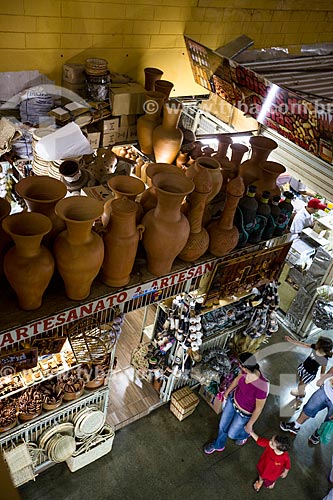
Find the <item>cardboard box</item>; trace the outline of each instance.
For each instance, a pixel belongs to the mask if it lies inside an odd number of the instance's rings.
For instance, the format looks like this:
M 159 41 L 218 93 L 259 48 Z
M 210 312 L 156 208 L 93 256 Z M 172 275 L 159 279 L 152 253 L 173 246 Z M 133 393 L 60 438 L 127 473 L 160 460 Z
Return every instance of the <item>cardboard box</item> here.
M 222 413 L 222 401 L 219 400 L 215 395 L 208 391 L 206 386 L 202 385 L 199 390 L 199 394 L 214 411 L 217 415 Z
M 85 65 L 81 64 L 69 63 L 67 63 L 63 65 L 63 73 L 62 77 L 64 81 L 74 84 L 84 83 L 85 81 Z
M 136 125 L 132 125 L 127 128 L 127 141 L 132 141 L 137 140 L 137 125 L 135 124 Z
M 96 126 L 101 132 L 106 133 L 117 132 L 119 127 L 119 117 L 113 117 L 111 118 L 107 118 L 96 123 Z
M 85 98 L 87 95 L 87 89 L 85 83 L 85 82 L 80 83 L 76 84 L 72 84 L 72 83 L 65 81 L 67 80 L 62 80 L 62 87 L 63 87 L 74 92 L 80 96 L 81 97 Z M 64 96 L 66 97 L 66 95 L 64 92 Z
M 102 147 L 106 147 L 112 145 L 114 145 L 117 141 L 117 132 L 110 132 L 108 133 L 102 133 L 102 137 L 100 142 L 100 146 Z
M 111 85 L 110 90 L 110 104 L 113 116 L 120 115 L 134 115 L 143 113 L 143 105 L 146 91 L 142 86 L 136 83 L 129 83 L 127 84 L 117 84 Z
M 89 127 L 89 128 L 87 131 L 87 138 L 90 144 L 93 149 L 97 149 L 98 148 L 100 143 L 101 133 L 99 130 L 94 127 Z
M 120 118 L 120 122 L 119 126 L 122 127 L 127 127 L 135 125 L 137 122 L 137 116 L 135 115 L 122 115 L 118 118 Z
M 127 131 L 128 133 L 127 127 L 122 127 L 124 128 L 119 127 L 117 133 L 117 142 L 123 142 L 127 141 Z

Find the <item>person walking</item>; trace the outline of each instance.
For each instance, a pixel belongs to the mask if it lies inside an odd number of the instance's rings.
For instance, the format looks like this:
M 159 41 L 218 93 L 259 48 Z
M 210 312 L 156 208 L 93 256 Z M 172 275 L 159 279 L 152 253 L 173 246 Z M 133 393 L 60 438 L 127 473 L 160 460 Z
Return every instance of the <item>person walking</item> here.
M 290 468 L 290 458 L 288 452 L 290 446 L 290 442 L 288 438 L 283 436 L 275 435 L 270 439 L 259 437 L 255 432 L 251 431 L 250 434 L 252 438 L 256 441 L 258 445 L 265 448 L 265 449 L 257 465 L 259 477 L 252 486 L 258 493 L 263 485 L 269 489 L 273 489 L 278 478 L 285 478 L 289 472 Z
M 288 336 L 284 336 L 286 341 L 295 345 L 303 347 L 311 350 L 309 356 L 301 363 L 299 365 L 297 369 L 298 379 L 298 388 L 290 391 L 291 395 L 296 396 L 296 408 L 300 407 L 305 396 L 306 385 L 313 381 L 316 378 L 319 368 L 321 368 L 321 376 L 325 374 L 328 361 L 328 359 L 332 357 L 332 347 L 333 345 L 332 340 L 326 337 L 319 337 L 315 344 L 309 344 L 297 341 Z
M 304 406 L 300 415 L 296 421 L 286 422 L 284 421 L 280 422 L 280 426 L 281 430 L 297 435 L 302 424 L 307 420 L 316 416 L 318 412 L 326 408 L 327 412 L 324 422 L 333 420 L 333 376 L 328 379 L 326 379 L 322 386 L 315 392 L 313 394 Z M 312 444 L 316 445 L 320 443 L 320 437 L 318 433 L 318 427 L 308 439 Z
M 259 417 L 265 405 L 269 391 L 269 383 L 262 373 L 253 354 L 247 352 L 240 354 L 239 359 L 241 372 L 232 382 L 224 394 L 225 406 L 220 421 L 217 439 L 212 442 L 204 445 L 204 454 L 211 454 L 215 452 L 222 452 L 225 448 L 227 438 L 233 439 L 237 445 L 244 445 L 247 441 L 254 424 Z

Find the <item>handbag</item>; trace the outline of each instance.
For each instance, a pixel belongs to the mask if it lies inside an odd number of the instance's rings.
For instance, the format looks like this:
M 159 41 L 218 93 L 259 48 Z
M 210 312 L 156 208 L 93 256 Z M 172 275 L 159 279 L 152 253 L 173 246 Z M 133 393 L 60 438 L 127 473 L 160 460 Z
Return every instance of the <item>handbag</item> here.
M 328 420 L 330 421 L 324 421 L 321 425 L 318 430 L 318 433 L 320 437 L 321 442 L 324 444 L 328 444 L 331 440 L 333 436 L 333 420 Z

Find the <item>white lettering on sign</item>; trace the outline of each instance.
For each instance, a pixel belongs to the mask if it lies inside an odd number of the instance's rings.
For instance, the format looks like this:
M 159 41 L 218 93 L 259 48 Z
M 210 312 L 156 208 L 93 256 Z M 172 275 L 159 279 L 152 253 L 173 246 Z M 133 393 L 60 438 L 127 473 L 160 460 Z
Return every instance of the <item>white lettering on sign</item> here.
M 34 336 L 99 312 L 116 306 L 123 303 L 127 302 L 139 294 L 144 294 L 145 291 L 157 290 L 161 290 L 168 287 L 203 275 L 212 271 L 217 261 L 211 261 L 171 275 L 166 277 L 160 278 L 152 282 L 146 283 L 138 287 L 134 287 L 128 290 L 124 290 L 120 292 L 94 301 L 43 319 L 39 319 L 35 323 L 12 330 L 0 335 L 0 349 L 20 341 Z

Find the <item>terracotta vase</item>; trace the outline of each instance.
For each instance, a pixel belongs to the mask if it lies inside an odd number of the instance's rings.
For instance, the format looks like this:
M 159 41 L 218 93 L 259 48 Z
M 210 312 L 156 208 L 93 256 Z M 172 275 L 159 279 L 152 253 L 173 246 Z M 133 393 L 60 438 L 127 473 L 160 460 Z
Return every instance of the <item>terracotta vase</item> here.
M 185 175 L 191 179 L 195 182 L 196 175 L 200 170 L 204 169 L 208 171 L 210 175 L 212 184 L 212 188 L 210 193 L 207 199 L 207 204 L 218 194 L 220 190 L 222 185 L 223 179 L 220 167 L 220 163 L 215 159 L 206 157 L 198 157 L 194 163 L 186 170 Z
M 174 86 L 175 85 L 171 82 L 166 80 L 156 80 L 155 83 L 155 91 L 163 93 L 165 95 L 166 99 L 168 99 L 172 90 Z
M 262 170 L 262 163 L 266 161 L 269 155 L 273 150 L 277 148 L 277 143 L 273 140 L 265 137 L 259 136 L 252 136 L 249 141 L 252 147 L 252 151 L 251 158 L 242 163 L 239 168 L 239 173 L 242 177 L 244 182 L 245 187 L 251 184 L 256 183 L 256 181 L 261 178 Z
M 10 236 L 3 230 L 1 223 L 3 219 L 9 215 L 11 210 L 11 206 L 9 202 L 4 198 L 0 198 L 0 280 L 3 276 L 3 262 L 4 256 L 12 244 L 12 240 Z
M 210 240 L 209 251 L 215 256 L 219 257 L 227 254 L 233 250 L 237 245 L 238 243 L 239 234 L 238 230 L 234 224 L 234 218 L 238 203 L 240 199 L 243 195 L 245 190 L 242 178 L 239 176 L 228 183 L 226 194 L 226 201 L 224 209 L 220 219 L 209 224 L 208 229 Z
M 239 168 L 245 153 L 248 152 L 248 147 L 242 144 L 238 143 L 233 143 L 230 147 L 232 151 L 231 157 L 232 169 L 232 174 L 229 179 L 237 177 L 239 172 Z
M 227 158 L 227 152 L 229 147 L 233 142 L 231 138 L 230 137 L 223 134 L 219 134 L 216 138 L 217 138 L 218 144 L 218 149 L 216 153 L 214 154 L 214 158 L 220 161 Z
M 132 270 L 137 252 L 138 244 L 144 229 L 143 225 L 136 225 L 136 205 L 134 201 L 124 198 L 112 200 L 112 208 L 110 220 L 107 230 L 104 237 L 105 254 L 101 272 L 101 280 L 107 285 L 117 287 L 124 286 L 128 284 L 130 280 L 130 274 Z
M 89 295 L 92 283 L 94 279 L 98 274 L 102 265 L 104 256 L 104 246 L 102 238 L 92 230 L 92 226 L 95 220 L 103 214 L 103 204 L 95 199 L 84 196 L 76 196 L 62 199 L 56 204 L 55 211 L 58 216 L 64 220 L 67 229 L 59 234 L 55 240 L 54 251 L 58 271 L 63 279 L 67 297 L 74 300 L 80 300 L 85 299 Z
M 139 145 L 142 152 L 147 155 L 153 155 L 153 131 L 161 122 L 161 111 L 163 103 L 165 99 L 165 95 L 160 92 L 147 92 L 145 98 L 145 102 L 144 106 L 146 114 L 138 118 L 137 123 L 137 133 Z
M 188 221 L 181 211 L 181 204 L 185 196 L 191 193 L 194 188 L 194 183 L 189 179 L 184 176 L 160 173 L 153 176 L 153 184 L 156 190 L 158 201 L 156 208 L 147 212 L 143 218 L 142 222 L 145 227 L 145 231 L 143 235 L 143 245 L 147 255 L 148 266 L 148 271 L 156 276 L 160 276 L 170 273 L 174 260 L 184 247 L 188 239 L 190 231 L 190 226 Z
M 24 199 L 29 212 L 37 212 L 47 216 L 51 219 L 52 227 L 51 231 L 43 238 L 43 243 L 48 246 L 52 245 L 57 235 L 65 229 L 65 222 L 55 214 L 54 208 L 57 202 L 66 196 L 67 192 L 66 184 L 54 178 L 46 176 L 30 176 L 20 180 L 15 186 L 15 189 L 18 195 Z
M 194 261 L 203 255 L 207 251 L 209 244 L 209 236 L 207 231 L 202 225 L 203 217 L 206 205 L 206 201 L 212 189 L 212 181 L 209 172 L 205 169 L 201 169 L 201 171 L 194 177 L 195 189 L 189 197 L 189 212 L 187 216 L 190 224 L 190 234 L 187 242 L 183 250 L 179 255 L 179 258 L 187 262 Z
M 147 167 L 146 171 L 147 179 L 147 183 L 150 187 L 146 190 L 143 193 L 140 200 L 140 204 L 142 205 L 144 213 L 156 207 L 157 203 L 157 196 L 155 188 L 152 182 L 154 175 L 161 173 L 165 173 L 171 175 L 180 175 L 184 177 L 184 172 L 176 166 L 168 164 L 162 163 L 150 163 Z
M 140 203 L 135 201 L 137 196 L 143 193 L 145 189 L 145 185 L 143 181 L 132 176 L 115 176 L 108 180 L 108 185 L 114 194 L 116 199 L 122 198 L 126 198 L 131 200 L 135 202 L 137 212 L 136 213 L 136 221 L 139 222 L 143 215 L 143 209 Z M 105 221 L 111 212 L 111 207 L 112 199 L 107 201 L 104 205 L 103 219 L 103 224 L 105 227 Z
M 33 310 L 37 309 L 41 306 L 43 295 L 50 281 L 54 271 L 54 260 L 50 251 L 45 247 L 41 243 L 43 236 L 49 232 L 52 228 L 52 224 L 49 218 L 44 215 L 37 213 L 22 212 L 6 217 L 2 222 L 2 226 L 4 230 L 13 240 L 15 245 L 6 252 L 4 259 L 4 272 L 8 281 L 15 292 L 17 296 L 20 308 L 24 310 Z
M 144 70 L 145 78 L 145 82 L 144 86 L 147 91 L 154 91 L 155 89 L 155 81 L 160 80 L 163 74 L 163 71 L 162 71 L 157 68 L 149 67 L 145 67 Z
M 261 177 L 256 183 L 257 188 L 256 195 L 258 200 L 261 198 L 264 191 L 269 191 L 271 196 L 271 197 L 276 196 L 281 194 L 280 188 L 278 187 L 276 183 L 278 176 L 285 172 L 286 168 L 282 165 L 276 162 L 266 161 L 262 164 L 262 170 Z
M 178 127 L 182 106 L 180 102 L 168 100 L 163 106 L 163 120 L 162 124 L 155 128 L 153 132 L 153 148 L 156 163 L 174 163 L 181 146 L 183 138 L 183 133 Z

